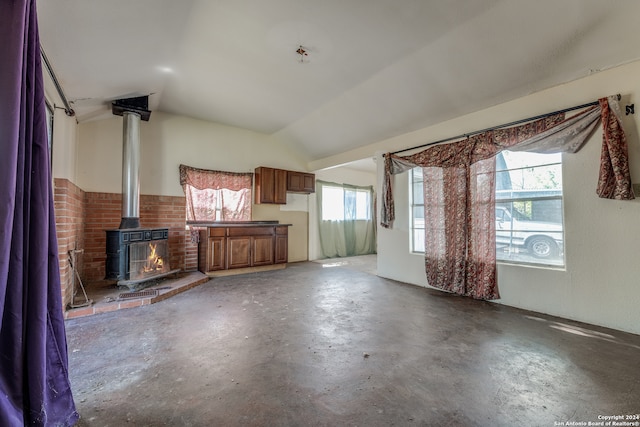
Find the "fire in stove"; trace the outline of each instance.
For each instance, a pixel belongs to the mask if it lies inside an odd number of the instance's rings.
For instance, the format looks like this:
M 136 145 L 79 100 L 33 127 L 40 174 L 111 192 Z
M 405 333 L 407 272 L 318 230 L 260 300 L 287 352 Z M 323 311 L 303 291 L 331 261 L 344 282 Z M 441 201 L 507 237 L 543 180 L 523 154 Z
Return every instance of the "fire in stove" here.
M 130 280 L 137 280 L 151 278 L 157 275 L 163 274 L 169 271 L 168 254 L 168 240 L 158 240 L 156 241 L 135 243 L 131 244 L 129 249 L 130 273 Z
M 149 255 L 147 259 L 147 262 L 144 267 L 144 273 L 149 273 L 157 271 L 163 271 L 164 262 L 162 257 L 158 254 L 156 249 L 158 244 L 149 243 Z

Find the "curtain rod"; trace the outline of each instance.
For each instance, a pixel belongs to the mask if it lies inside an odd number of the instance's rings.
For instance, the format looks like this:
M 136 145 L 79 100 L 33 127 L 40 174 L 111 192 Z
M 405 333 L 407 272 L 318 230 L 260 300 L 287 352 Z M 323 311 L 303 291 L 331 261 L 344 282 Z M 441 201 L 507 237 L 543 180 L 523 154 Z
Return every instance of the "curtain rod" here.
M 589 103 L 584 104 L 552 112 L 532 117 L 511 122 L 471 132 L 420 145 L 392 152 L 389 154 L 395 154 L 413 150 L 430 146 L 446 142 L 460 139 L 485 132 L 532 121 L 537 120 L 554 115 L 588 107 L 598 105 L 600 101 L 594 101 Z M 617 99 L 621 100 L 621 95 L 617 93 Z
M 58 93 L 62 101 L 64 106 L 65 114 L 70 117 L 75 115 L 75 111 L 71 107 L 55 74 L 42 47 L 40 49 L 42 58 L 48 73 L 49 74 Z

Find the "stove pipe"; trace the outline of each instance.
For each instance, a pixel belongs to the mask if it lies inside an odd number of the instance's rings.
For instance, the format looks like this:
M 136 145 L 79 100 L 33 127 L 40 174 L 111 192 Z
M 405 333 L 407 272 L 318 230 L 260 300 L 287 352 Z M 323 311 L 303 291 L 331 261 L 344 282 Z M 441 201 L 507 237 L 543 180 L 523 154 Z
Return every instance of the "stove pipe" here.
M 140 120 L 148 121 L 150 116 L 148 108 L 148 96 L 116 100 L 112 105 L 112 113 L 123 116 L 123 151 L 122 174 L 122 217 L 119 229 L 131 229 L 140 227 L 139 213 L 140 183 L 139 169 L 140 165 Z
M 140 213 L 139 205 L 140 185 L 139 180 L 140 150 L 140 116 L 137 112 L 125 111 L 123 114 L 123 150 L 122 173 L 122 217 L 119 229 L 140 228 L 139 212 Z

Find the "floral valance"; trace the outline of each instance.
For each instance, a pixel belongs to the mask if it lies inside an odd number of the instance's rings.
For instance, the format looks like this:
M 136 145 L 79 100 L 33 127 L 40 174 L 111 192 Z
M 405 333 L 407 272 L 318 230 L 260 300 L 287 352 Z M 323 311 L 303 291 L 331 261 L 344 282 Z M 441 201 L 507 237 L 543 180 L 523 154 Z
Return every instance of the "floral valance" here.
M 385 155 L 385 165 L 380 223 L 384 228 L 391 228 L 395 216 L 392 189 L 392 176 L 418 166 L 434 166 L 445 167 L 464 164 L 471 164 L 494 156 L 503 150 L 528 151 L 541 153 L 576 152 L 581 149 L 598 125 L 602 123 L 603 139 L 598 184 L 595 192 L 599 197 L 620 200 L 634 199 L 629 169 L 627 141 L 622 127 L 621 114 L 617 96 L 599 99 L 598 105 L 589 108 L 569 118 L 565 118 L 565 113 L 560 113 L 518 126 L 487 131 L 455 142 L 433 146 L 413 155 L 399 156 L 389 153 Z
M 180 177 L 180 182 L 181 186 L 189 185 L 199 190 L 210 189 L 217 189 L 215 190 L 225 189 L 237 191 L 252 187 L 253 173 L 232 172 L 211 170 L 196 168 L 181 164 L 179 167 Z
M 251 220 L 251 194 L 253 174 L 210 170 L 195 168 L 180 164 L 180 182 L 186 195 L 186 212 L 188 221 L 247 221 Z

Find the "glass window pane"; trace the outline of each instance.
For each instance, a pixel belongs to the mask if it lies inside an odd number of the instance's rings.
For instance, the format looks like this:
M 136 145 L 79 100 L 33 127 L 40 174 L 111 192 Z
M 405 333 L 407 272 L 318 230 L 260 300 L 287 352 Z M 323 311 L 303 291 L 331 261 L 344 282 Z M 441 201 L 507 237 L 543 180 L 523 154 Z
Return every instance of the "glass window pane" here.
M 423 185 L 422 181 L 413 184 L 413 204 L 424 204 L 424 198 Z
M 370 211 L 369 206 L 370 206 L 369 197 L 369 192 L 358 190 L 356 194 L 356 219 L 361 220 L 369 220 L 370 215 Z
M 424 244 L 424 205 L 423 182 L 423 177 L 422 168 L 415 168 L 409 171 L 411 196 L 411 227 L 413 230 L 411 242 L 411 251 L 416 252 L 424 252 L 425 249 Z
M 50 160 L 52 156 L 53 127 L 53 123 L 54 117 L 53 112 L 48 103 L 47 101 L 46 106 L 46 111 L 47 131 L 48 145 Z
M 545 154 L 527 152 L 503 151 L 501 153 L 506 165 L 506 169 L 515 169 L 525 167 L 533 167 L 542 165 L 555 164 L 561 163 L 561 153 Z M 498 166 L 497 169 L 500 170 L 505 169 Z
M 344 220 L 344 199 L 343 188 L 324 186 L 322 190 L 322 220 L 338 221 Z
M 424 228 L 424 206 L 415 206 L 411 209 L 413 209 L 413 219 L 414 227 L 420 228 Z
M 421 182 L 423 181 L 423 177 L 422 168 L 418 167 L 411 169 L 411 178 L 413 182 Z
M 553 266 L 564 266 L 564 245 L 561 154 L 544 154 L 502 151 L 496 158 L 496 208 L 495 212 L 496 232 L 496 251 L 498 260 L 516 263 Z M 410 185 L 411 191 L 411 208 L 412 250 L 416 252 L 424 252 L 424 202 L 422 184 L 422 168 L 416 168 L 411 171 Z
M 413 234 L 413 250 L 416 252 L 424 252 L 425 250 L 425 230 L 423 229 L 414 229 Z
M 504 163 L 501 167 L 511 169 L 497 174 L 496 207 L 496 252 L 498 260 L 520 263 L 564 266 L 564 248 L 561 154 L 540 154 L 524 152 L 512 152 L 506 151 L 502 153 Z M 501 164 L 499 160 L 496 167 L 500 170 Z

